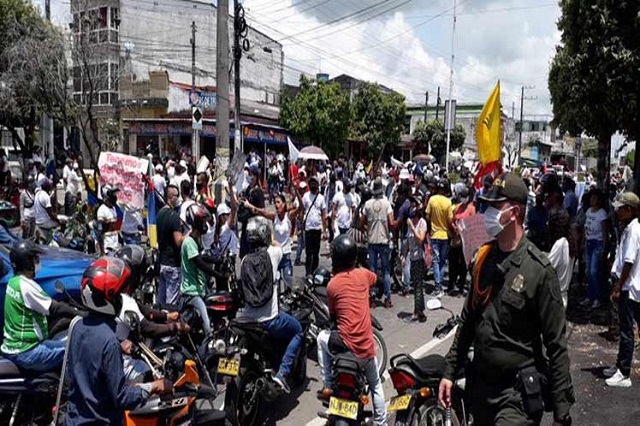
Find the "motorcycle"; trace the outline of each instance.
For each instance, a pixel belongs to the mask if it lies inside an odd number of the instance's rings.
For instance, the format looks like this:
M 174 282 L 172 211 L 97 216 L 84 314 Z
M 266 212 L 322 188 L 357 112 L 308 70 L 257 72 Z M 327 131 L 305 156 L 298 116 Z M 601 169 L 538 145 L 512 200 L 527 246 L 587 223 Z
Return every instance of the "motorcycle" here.
M 444 356 L 438 355 L 429 355 L 420 359 L 416 359 L 407 354 L 398 354 L 391 358 L 390 363 L 389 374 L 397 394 L 389 401 L 388 412 L 396 412 L 395 426 L 420 425 L 437 425 L 456 426 L 462 424 L 468 425 L 473 424 L 466 419 L 467 408 L 463 396 L 464 395 L 465 381 L 463 377 L 455 381 L 452 399 L 452 406 L 447 408 L 440 406 L 438 402 L 438 395 L 439 387 L 446 365 Z M 457 318 L 451 313 L 451 318 L 445 323 L 438 326 L 434 332 L 434 337 L 441 338 L 451 332 L 457 323 Z M 427 305 L 429 310 L 444 309 L 440 301 L 432 298 Z
M 332 371 L 332 387 L 328 395 L 324 394 L 322 397 L 329 400 L 329 409 L 328 413 L 329 423 L 335 426 L 349 426 L 362 424 L 369 413 L 365 411 L 365 407 L 369 404 L 370 399 L 369 394 L 369 389 L 366 377 L 364 373 L 364 360 L 358 358 L 350 352 L 345 352 L 335 356 L 333 360 Z
M 217 341 L 217 348 L 210 348 L 220 355 L 217 372 L 228 377 L 225 397 L 225 410 L 232 423 L 247 426 L 258 424 L 263 403 L 274 401 L 282 392 L 272 377 L 277 371 L 286 347 L 285 342 L 278 343 L 258 322 L 246 317 L 239 317 L 231 320 L 228 332 L 229 336 L 228 345 L 222 341 Z M 304 293 L 295 288 L 288 290 L 280 296 L 281 309 L 298 319 L 302 327 L 303 333 L 307 332 L 311 322 L 312 302 Z M 300 386 L 306 378 L 307 346 L 305 339 L 302 339 L 292 370 L 291 379 L 294 386 Z

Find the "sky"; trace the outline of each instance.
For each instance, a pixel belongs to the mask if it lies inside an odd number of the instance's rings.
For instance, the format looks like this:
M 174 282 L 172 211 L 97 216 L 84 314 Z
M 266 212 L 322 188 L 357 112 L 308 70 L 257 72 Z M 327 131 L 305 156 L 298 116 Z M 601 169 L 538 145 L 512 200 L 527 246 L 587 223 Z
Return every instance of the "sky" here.
M 333 77 L 344 74 L 385 85 L 405 95 L 410 104 L 424 103 L 425 91 L 429 92 L 430 105 L 434 105 L 438 86 L 442 101 L 448 98 L 451 65 L 454 0 L 244 0 L 247 23 L 283 44 L 285 55 L 285 83 L 296 83 L 301 73 L 313 75 L 321 71 Z M 526 85 L 524 115 L 530 118 L 552 118 L 547 82 L 549 65 L 560 38 L 556 25 L 560 12 L 557 0 L 457 0 L 456 28 L 453 40 L 454 65 L 452 96 L 458 103 L 485 102 L 497 81 L 501 81 L 503 111 L 510 116 L 515 103 L 515 115 L 519 118 L 521 87 Z M 55 21 L 64 22 L 68 17 L 69 0 L 52 0 L 52 16 Z M 42 6 L 45 0 L 33 0 Z

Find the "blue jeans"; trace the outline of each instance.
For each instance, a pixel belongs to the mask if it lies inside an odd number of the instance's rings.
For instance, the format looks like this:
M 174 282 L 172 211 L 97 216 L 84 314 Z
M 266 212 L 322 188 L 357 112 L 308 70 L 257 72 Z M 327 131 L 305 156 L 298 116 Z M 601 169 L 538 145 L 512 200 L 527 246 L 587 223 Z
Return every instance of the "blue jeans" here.
M 390 248 L 388 244 L 368 244 L 368 253 L 370 269 L 373 272 L 377 274 L 378 260 L 379 256 L 381 260 L 382 271 L 384 283 L 384 293 L 386 301 L 391 299 L 391 279 L 390 256 Z
M 135 233 L 131 234 L 122 232 L 122 236 L 123 238 L 124 244 L 131 245 L 140 245 L 141 243 L 141 234 L 139 233 Z
M 63 361 L 66 343 L 65 341 L 51 340 L 44 340 L 34 347 L 24 352 L 17 354 L 3 354 L 3 356 L 10 360 L 19 367 L 28 370 L 39 372 L 49 372 L 61 370 Z
M 601 285 L 601 279 L 600 275 L 601 271 L 601 260 L 603 249 L 603 241 L 595 240 L 587 240 L 586 245 L 585 261 L 586 263 L 586 272 L 588 279 L 588 284 L 587 295 L 588 299 L 593 301 L 600 300 L 602 296 Z
M 273 338 L 283 341 L 288 341 L 288 345 L 281 362 L 279 369 L 279 374 L 286 378 L 290 375 L 295 360 L 301 343 L 303 338 L 302 328 L 298 320 L 292 316 L 284 312 L 280 312 L 276 317 L 271 320 L 261 323 L 261 326 L 268 331 Z M 306 363 L 306 360 L 301 361 Z
M 182 281 L 182 274 L 181 267 L 176 267 L 164 265 L 161 265 L 160 270 L 160 274 L 158 288 L 158 301 L 161 305 L 170 304 L 176 304 L 180 293 L 179 288 Z
M 182 310 L 189 306 L 193 307 L 199 314 L 202 320 L 205 336 L 209 336 L 212 331 L 210 318 L 209 318 L 206 305 L 202 297 L 198 296 L 183 295 L 184 301 L 184 305 L 182 306 Z
M 292 280 L 293 269 L 293 265 L 291 259 L 291 253 L 287 253 L 282 255 L 283 256 L 279 264 L 278 269 L 280 271 L 280 275 L 285 284 L 287 288 L 291 288 Z
M 442 289 L 444 277 L 444 269 L 448 256 L 449 240 L 440 240 L 432 239 L 431 243 L 433 254 L 433 270 L 435 283 L 437 291 Z
M 300 263 L 301 261 L 301 257 L 303 250 L 305 246 L 304 232 L 301 232 L 301 233 L 297 240 L 297 245 L 295 263 Z

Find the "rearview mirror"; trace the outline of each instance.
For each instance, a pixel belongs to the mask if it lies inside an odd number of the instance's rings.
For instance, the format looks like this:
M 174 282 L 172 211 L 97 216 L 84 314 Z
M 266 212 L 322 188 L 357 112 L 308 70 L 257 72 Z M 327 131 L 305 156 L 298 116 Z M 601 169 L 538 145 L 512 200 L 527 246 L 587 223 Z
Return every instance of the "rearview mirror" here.
M 55 282 L 55 289 L 57 293 L 61 294 L 65 292 L 65 286 L 63 282 L 59 280 Z
M 128 326 L 130 330 L 135 331 L 138 329 L 139 323 L 139 319 L 137 314 L 133 311 L 125 311 L 124 316 L 125 321 Z
M 443 307 L 441 302 L 439 299 L 435 298 L 434 298 L 427 301 L 426 306 L 428 310 L 437 310 L 442 308 Z

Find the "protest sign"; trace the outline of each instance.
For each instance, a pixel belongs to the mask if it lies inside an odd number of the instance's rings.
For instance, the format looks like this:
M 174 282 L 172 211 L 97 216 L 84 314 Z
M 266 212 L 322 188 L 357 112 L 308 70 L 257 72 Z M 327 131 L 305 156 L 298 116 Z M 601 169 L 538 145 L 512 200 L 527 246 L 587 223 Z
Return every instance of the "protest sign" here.
M 107 183 L 117 186 L 120 190 L 118 194 L 118 200 L 119 204 L 125 204 L 131 208 L 140 209 L 144 208 L 145 204 L 145 182 L 141 175 L 147 173 L 149 160 L 123 154 L 110 152 L 102 152 L 99 158 L 98 165 L 100 172 L 100 184 L 103 185 Z
M 475 215 L 462 219 L 457 222 L 462 241 L 464 257 L 467 265 L 470 263 L 476 250 L 483 244 L 491 240 L 491 237 L 486 232 L 484 224 L 484 214 L 475 214 Z

